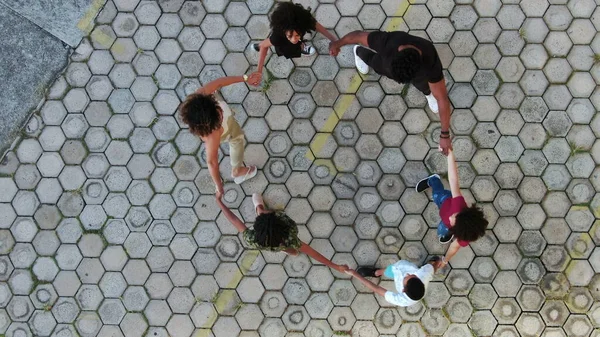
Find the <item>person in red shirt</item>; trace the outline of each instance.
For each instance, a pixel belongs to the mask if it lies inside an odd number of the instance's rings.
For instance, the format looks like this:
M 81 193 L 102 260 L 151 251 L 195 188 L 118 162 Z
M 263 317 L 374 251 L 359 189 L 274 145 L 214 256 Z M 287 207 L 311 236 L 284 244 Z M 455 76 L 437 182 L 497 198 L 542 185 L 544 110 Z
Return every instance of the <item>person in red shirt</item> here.
M 442 260 L 443 265 L 447 264 L 450 259 L 463 247 L 485 235 L 485 233 L 488 223 L 482 210 L 475 205 L 468 206 L 460 190 L 457 165 L 453 151 L 449 149 L 447 158 L 448 166 L 448 179 L 450 187 L 450 191 L 445 189 L 439 175 L 435 174 L 421 180 L 417 183 L 416 192 L 422 192 L 431 187 L 432 189 L 432 198 L 434 202 L 438 207 L 441 220 L 438 226 L 437 231 L 440 243 L 446 243 L 455 238 L 448 249 L 445 256 Z

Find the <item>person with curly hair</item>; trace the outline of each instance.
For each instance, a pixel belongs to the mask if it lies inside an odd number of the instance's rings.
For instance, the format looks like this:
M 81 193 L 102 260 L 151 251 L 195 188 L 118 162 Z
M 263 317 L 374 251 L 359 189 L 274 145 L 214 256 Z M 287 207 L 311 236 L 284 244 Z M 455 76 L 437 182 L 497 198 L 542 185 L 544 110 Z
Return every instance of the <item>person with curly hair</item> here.
M 416 186 L 416 192 L 422 192 L 430 188 L 432 189 L 432 199 L 439 209 L 439 212 L 441 220 L 437 228 L 438 236 L 440 243 L 446 243 L 455 238 L 449 247 L 445 255 L 440 262 L 442 266 L 446 265 L 450 260 L 459 250 L 462 247 L 468 246 L 469 242 L 473 242 L 485 235 L 488 223 L 482 210 L 475 205 L 468 206 L 460 190 L 457 165 L 453 151 L 450 150 L 447 157 L 448 165 L 448 179 L 451 191 L 445 190 L 439 175 L 434 174 L 419 181 Z
M 215 184 L 217 193 L 223 193 L 223 183 L 219 171 L 219 163 L 218 154 L 220 143 L 229 142 L 230 158 L 233 179 L 236 184 L 240 184 L 249 179 L 253 178 L 257 173 L 257 168 L 253 166 L 246 167 L 243 163 L 245 142 L 244 133 L 241 127 L 235 119 L 230 108 L 224 100 L 219 97 L 217 91 L 225 86 L 246 81 L 250 78 L 246 75 L 241 76 L 230 76 L 217 79 L 208 83 L 191 94 L 179 105 L 179 113 L 184 123 L 188 125 L 191 133 L 201 138 L 205 145 L 206 161 L 211 176 Z
M 334 263 L 305 243 L 300 240 L 298 236 L 298 228 L 296 223 L 288 216 L 282 212 L 268 210 L 265 206 L 262 196 L 256 193 L 253 194 L 252 199 L 255 208 L 256 218 L 253 227 L 249 228 L 226 206 L 222 200 L 222 194 L 217 193 L 217 203 L 225 216 L 234 226 L 238 231 L 242 233 L 242 237 L 247 246 L 253 249 L 263 250 L 275 252 L 283 252 L 288 255 L 297 256 L 300 252 L 304 253 L 315 260 L 342 273 L 349 269 L 347 265 L 339 265 Z
M 370 66 L 378 74 L 385 76 L 400 83 L 411 83 L 427 97 L 428 105 L 432 112 L 440 114 L 441 130 L 439 142 L 441 152 L 446 156 L 451 148 L 451 141 L 449 132 L 451 107 L 444 79 L 442 63 L 432 42 L 400 31 L 392 32 L 372 31 L 374 32 L 353 31 L 336 41 L 332 41 L 329 46 L 331 55 L 337 56 L 341 47 L 350 44 L 355 44 L 354 48 L 355 64 L 359 72 L 364 75 L 368 74 Z
M 270 47 L 273 45 L 278 56 L 283 56 L 289 59 L 304 56 L 310 56 L 316 53 L 316 49 L 305 43 L 302 36 L 315 30 L 325 36 L 331 41 L 335 41 L 336 37 L 325 28 L 312 16 L 310 6 L 307 10 L 300 4 L 296 4 L 287 1 L 278 3 L 270 16 L 270 23 L 271 33 L 269 37 L 261 42 L 251 44 L 250 48 L 255 51 L 259 52 L 259 57 L 257 70 L 249 82 L 252 85 L 259 85 L 262 78 L 262 72 L 266 56 Z

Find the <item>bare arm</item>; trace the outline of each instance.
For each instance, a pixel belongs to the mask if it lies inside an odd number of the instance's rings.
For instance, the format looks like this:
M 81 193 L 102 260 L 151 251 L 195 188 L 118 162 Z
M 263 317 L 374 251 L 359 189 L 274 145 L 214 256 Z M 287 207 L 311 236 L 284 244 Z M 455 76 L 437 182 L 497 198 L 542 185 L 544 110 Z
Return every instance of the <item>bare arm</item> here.
M 335 57 L 339 52 L 341 47 L 350 44 L 360 44 L 368 47 L 368 38 L 369 32 L 359 31 L 354 31 L 347 34 L 343 37 L 341 39 L 330 42 L 329 49 L 330 47 L 330 54 Z
M 208 83 L 202 87 L 195 92 L 202 94 L 211 94 L 223 87 L 233 84 L 245 81 L 243 76 L 228 76 L 226 77 L 222 77 L 212 81 Z
M 450 126 L 451 105 L 449 99 L 444 78 L 441 81 L 434 83 L 429 84 L 430 89 L 438 104 L 441 127 L 441 132 L 449 132 Z M 440 147 L 444 155 L 447 155 L 449 150 L 451 149 L 451 138 L 440 138 Z
M 337 47 L 341 47 L 348 44 L 360 44 L 364 46 L 368 47 L 368 43 L 367 39 L 369 34 L 369 32 L 359 31 L 354 31 L 347 34 L 343 37 L 341 39 L 337 40 Z
M 210 175 L 214 182 L 216 187 L 217 192 L 223 193 L 223 185 L 219 170 L 219 166 L 218 155 L 220 140 L 216 135 L 210 135 L 202 140 L 205 142 L 206 155 L 206 159 Z
M 448 169 L 448 179 L 452 195 L 452 197 L 457 197 L 462 195 L 460 189 L 458 174 L 458 170 L 454 154 L 451 149 L 448 153 L 447 161 Z
M 436 261 L 431 261 L 427 263 L 432 265 L 434 269 L 434 273 L 438 271 L 440 269 L 444 267 L 446 265 L 440 260 Z
M 459 251 L 461 247 L 457 240 L 454 240 L 449 247 L 446 253 L 445 258 L 446 263 L 450 261 L 453 256 Z
M 341 272 L 345 272 L 343 267 L 334 263 L 305 243 L 303 241 L 302 244 L 300 248 L 300 252 L 304 253 L 315 260 L 333 269 L 335 269 Z
M 262 73 L 263 68 L 265 59 L 268 51 L 272 44 L 270 40 L 270 38 L 268 38 L 259 43 L 259 57 L 257 71 L 258 72 Z
M 259 45 L 259 55 L 258 66 L 256 71 L 250 75 L 248 82 L 250 85 L 257 86 L 261 83 L 262 77 L 262 72 L 265 60 L 267 54 L 269 49 L 272 45 L 270 38 L 263 40 Z
M 316 24 L 316 31 L 320 33 L 326 37 L 331 41 L 335 41 L 338 39 L 323 26 L 318 22 Z
M 370 281 L 365 278 L 357 272 L 354 270 L 350 270 L 346 272 L 356 278 L 368 288 L 379 295 L 385 297 L 385 294 L 388 290 L 378 285 L 377 285 Z
M 245 224 L 225 205 L 224 204 L 221 198 L 222 197 L 217 197 L 217 203 L 221 209 L 226 218 L 230 221 L 239 232 L 243 232 L 248 229 L 247 228 Z

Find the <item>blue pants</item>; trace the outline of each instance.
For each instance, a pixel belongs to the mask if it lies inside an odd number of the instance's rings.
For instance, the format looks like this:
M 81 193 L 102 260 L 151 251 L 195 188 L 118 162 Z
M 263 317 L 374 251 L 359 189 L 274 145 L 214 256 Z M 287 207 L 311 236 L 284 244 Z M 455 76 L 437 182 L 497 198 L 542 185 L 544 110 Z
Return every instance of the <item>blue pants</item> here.
M 429 186 L 432 188 L 432 194 L 433 202 L 437 205 L 438 209 L 440 208 L 443 203 L 447 198 L 451 198 L 452 196 L 451 192 L 445 189 L 441 181 L 438 177 L 431 177 L 428 181 Z M 449 234 L 449 230 L 444 223 L 440 221 L 437 228 L 437 233 L 439 237 L 443 237 Z

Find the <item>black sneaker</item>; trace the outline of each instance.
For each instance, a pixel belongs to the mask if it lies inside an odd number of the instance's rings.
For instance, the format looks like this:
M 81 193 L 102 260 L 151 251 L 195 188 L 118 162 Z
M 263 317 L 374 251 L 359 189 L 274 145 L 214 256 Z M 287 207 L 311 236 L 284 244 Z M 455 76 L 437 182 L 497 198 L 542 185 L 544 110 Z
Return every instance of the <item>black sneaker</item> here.
M 415 188 L 418 193 L 420 193 L 424 191 L 430 187 L 428 181 L 431 177 L 436 177 L 440 180 L 440 176 L 438 174 L 434 174 L 420 180 L 417 184 Z
M 260 50 L 259 43 L 253 43 L 255 44 L 251 44 L 251 49 L 257 52 Z
M 377 268 L 373 267 L 361 267 L 357 269 L 357 271 L 361 276 L 366 277 L 377 277 L 375 274 Z
M 443 244 L 450 242 L 453 238 L 455 236 L 451 234 L 449 235 L 439 237 L 439 242 Z

